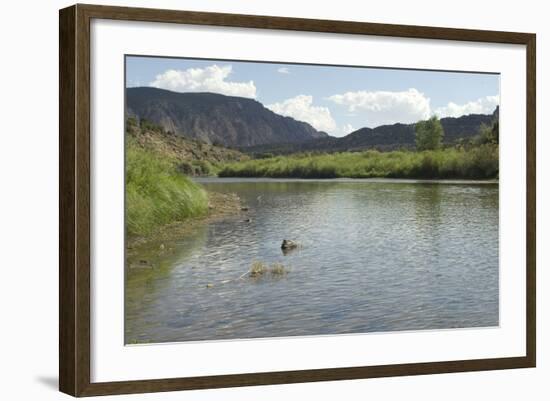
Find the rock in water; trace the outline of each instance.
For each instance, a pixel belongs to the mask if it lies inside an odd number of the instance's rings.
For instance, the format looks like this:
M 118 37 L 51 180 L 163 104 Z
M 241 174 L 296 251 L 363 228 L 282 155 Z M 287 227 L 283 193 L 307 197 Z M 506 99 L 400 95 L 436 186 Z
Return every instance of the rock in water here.
M 298 247 L 298 243 L 294 242 L 296 241 L 288 240 L 284 239 L 281 246 L 281 249 L 285 250 L 294 249 Z

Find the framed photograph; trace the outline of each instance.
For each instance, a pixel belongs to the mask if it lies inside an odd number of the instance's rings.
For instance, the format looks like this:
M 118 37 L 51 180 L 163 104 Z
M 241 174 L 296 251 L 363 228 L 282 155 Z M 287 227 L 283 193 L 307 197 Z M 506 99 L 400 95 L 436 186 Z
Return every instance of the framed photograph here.
M 535 34 L 86 5 L 75 5 L 60 11 L 60 390 L 74 396 L 87 396 L 534 367 L 536 359 L 535 270 Z

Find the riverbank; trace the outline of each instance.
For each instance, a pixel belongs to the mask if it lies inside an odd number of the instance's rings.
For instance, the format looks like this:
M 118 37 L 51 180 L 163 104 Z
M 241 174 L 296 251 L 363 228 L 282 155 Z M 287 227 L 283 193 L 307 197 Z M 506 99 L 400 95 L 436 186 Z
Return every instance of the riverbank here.
M 347 152 L 327 154 L 316 154 L 312 153 L 270 157 L 263 159 L 257 159 L 226 164 L 219 172 L 219 177 L 260 177 L 283 178 L 399 178 L 422 179 L 498 179 L 499 158 L 498 145 L 485 144 L 467 149 L 461 148 L 449 148 L 437 150 L 418 152 L 405 150 L 401 151 L 381 152 L 371 150 L 360 152 Z
M 126 129 L 126 172 L 125 176 L 126 192 L 126 233 L 129 238 L 157 236 L 159 228 L 173 224 L 179 224 L 190 219 L 205 218 L 212 214 L 212 204 L 223 213 L 226 202 L 219 202 L 204 190 L 201 185 L 191 180 L 188 176 L 207 175 L 215 174 L 223 163 L 248 159 L 245 155 L 237 151 L 207 144 L 200 141 L 187 139 L 173 134 L 158 126 L 142 121 L 138 124 L 136 120 L 128 118 Z M 228 207 L 236 202 L 228 201 Z
M 155 229 L 175 221 L 181 221 L 190 218 L 204 216 L 208 211 L 208 197 L 206 191 L 187 177 L 177 171 L 177 165 L 171 160 L 141 147 L 128 137 L 126 148 L 126 231 L 129 236 L 144 236 L 152 234 Z
M 208 192 L 208 202 L 207 211 L 204 215 L 188 218 L 182 221 L 177 221 L 156 227 L 149 233 L 145 235 L 128 235 L 126 239 L 126 256 L 128 267 L 141 267 L 138 259 L 143 260 L 142 256 L 152 249 L 154 254 L 170 252 L 172 249 L 172 243 L 194 231 L 199 227 L 225 218 L 236 217 L 240 215 L 244 206 L 240 198 L 234 193 L 230 193 Z M 146 261 L 145 267 L 149 266 L 150 262 L 147 258 Z

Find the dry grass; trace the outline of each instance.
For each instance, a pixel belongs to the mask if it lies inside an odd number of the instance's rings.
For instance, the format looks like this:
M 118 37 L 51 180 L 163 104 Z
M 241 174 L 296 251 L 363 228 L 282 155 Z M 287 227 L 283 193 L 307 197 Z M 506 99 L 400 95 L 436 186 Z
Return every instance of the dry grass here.
M 272 275 L 284 275 L 288 272 L 284 265 L 283 265 L 280 263 L 275 263 L 271 265 L 271 267 L 270 271 Z
M 252 265 L 249 273 L 251 277 L 257 277 L 261 276 L 267 272 L 269 267 L 265 264 L 261 262 L 258 261 L 254 261 Z
M 263 276 L 267 274 L 271 274 L 273 276 L 282 276 L 287 274 L 289 270 L 282 264 L 277 262 L 270 265 L 264 263 L 259 261 L 255 261 L 251 266 L 249 273 L 250 277 L 258 278 Z

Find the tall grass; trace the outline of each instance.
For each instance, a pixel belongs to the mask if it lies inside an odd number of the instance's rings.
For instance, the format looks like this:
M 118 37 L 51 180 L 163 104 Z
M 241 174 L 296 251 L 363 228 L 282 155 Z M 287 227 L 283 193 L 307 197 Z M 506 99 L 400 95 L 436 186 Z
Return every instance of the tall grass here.
M 148 235 L 157 227 L 176 221 L 180 221 L 190 217 L 206 214 L 208 207 L 207 193 L 198 185 L 178 171 L 176 162 L 139 146 L 133 138 L 128 137 L 126 149 L 126 230 L 129 235 Z
M 420 152 L 406 151 L 381 152 L 372 150 L 361 152 L 348 152 L 328 154 L 302 154 L 259 159 L 227 164 L 218 174 L 222 177 L 326 178 L 338 178 L 342 177 L 357 178 L 372 178 L 376 177 L 429 179 L 444 178 L 469 179 L 484 179 L 497 178 L 499 169 L 498 146 L 489 144 L 479 146 L 468 149 L 452 148 Z

